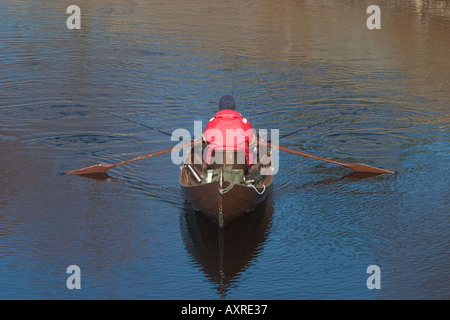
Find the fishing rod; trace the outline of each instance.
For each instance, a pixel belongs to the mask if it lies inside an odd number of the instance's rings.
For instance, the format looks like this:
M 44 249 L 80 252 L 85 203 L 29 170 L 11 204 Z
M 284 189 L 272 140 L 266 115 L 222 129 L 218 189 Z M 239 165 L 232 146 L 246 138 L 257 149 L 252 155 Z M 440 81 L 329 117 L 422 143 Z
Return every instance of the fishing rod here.
M 311 129 L 312 128 L 320 125 L 334 120 L 349 114 L 351 113 L 345 113 L 334 117 L 328 118 L 320 122 L 301 128 L 300 129 L 293 132 L 288 133 L 279 137 L 279 139 L 282 139 L 300 132 Z M 103 110 L 99 110 L 108 114 L 126 121 L 139 125 L 157 132 L 164 134 L 168 136 L 173 137 L 173 134 L 167 132 L 136 121 L 132 120 L 116 114 Z M 178 140 L 182 140 L 181 136 Z M 266 141 L 271 143 L 271 140 Z
M 140 123 L 135 121 L 113 113 L 109 112 L 110 111 L 100 110 L 102 111 L 116 117 L 129 122 L 139 125 L 144 127 L 155 131 L 172 137 L 173 136 L 172 134 L 156 128 Z
M 314 127 L 336 119 L 346 115 L 347 114 L 342 114 L 334 117 L 328 118 L 318 123 L 313 124 L 302 128 L 293 132 L 280 136 L 279 139 L 282 139 L 295 134 L 303 131 L 308 130 Z
M 271 144 L 271 140 L 263 141 L 261 143 L 269 147 L 274 147 L 281 150 L 306 157 L 313 158 L 318 160 L 325 161 L 347 167 L 351 169 L 355 172 L 373 173 L 377 174 L 388 173 L 393 173 L 395 172 L 358 163 L 352 164 L 344 163 L 323 157 L 317 156 L 296 150 L 276 145 Z M 99 164 L 66 173 L 67 174 L 77 174 L 81 175 L 85 174 L 104 173 L 110 169 L 120 165 L 166 153 L 170 152 L 177 149 L 181 149 L 189 146 L 193 146 L 195 143 L 199 143 L 199 141 L 191 141 L 173 148 L 171 147 L 145 155 L 113 164 Z M 341 114 L 341 115 L 326 119 L 320 122 L 300 129 L 282 136 L 282 139 L 286 137 L 332 120 L 343 116 L 347 114 Z M 109 112 L 106 112 L 112 115 L 122 119 L 145 127 L 170 136 L 173 135 L 166 132 L 117 115 Z
M 351 114 L 355 114 L 355 111 L 347 113 L 345 113 L 332 117 L 326 119 L 317 123 L 301 128 L 300 129 L 293 132 L 288 133 L 279 137 L 279 139 L 282 139 L 290 136 L 303 131 L 308 130 L 319 125 L 326 123 Z M 367 107 L 365 108 L 361 109 L 363 110 L 369 108 Z M 267 141 L 270 142 L 270 140 Z

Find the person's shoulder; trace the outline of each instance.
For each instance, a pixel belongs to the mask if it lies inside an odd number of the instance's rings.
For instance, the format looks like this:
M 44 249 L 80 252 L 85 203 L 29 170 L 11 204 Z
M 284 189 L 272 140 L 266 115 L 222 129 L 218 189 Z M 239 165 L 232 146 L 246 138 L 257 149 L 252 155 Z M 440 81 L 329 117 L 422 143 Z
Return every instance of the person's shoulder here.
M 215 117 L 226 116 L 233 116 L 242 117 L 242 115 L 238 112 L 236 110 L 228 109 L 218 111 L 215 115 Z
M 246 118 L 242 118 L 242 127 L 246 130 L 251 129 L 253 128 L 251 122 Z

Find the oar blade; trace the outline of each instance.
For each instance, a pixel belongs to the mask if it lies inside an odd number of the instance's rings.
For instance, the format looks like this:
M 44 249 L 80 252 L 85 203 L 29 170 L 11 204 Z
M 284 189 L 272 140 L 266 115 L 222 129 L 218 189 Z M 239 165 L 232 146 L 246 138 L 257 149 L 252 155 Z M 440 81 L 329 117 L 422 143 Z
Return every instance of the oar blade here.
M 72 171 L 65 173 L 68 175 L 82 175 L 100 173 L 104 173 L 108 171 L 110 169 L 116 165 L 106 164 L 97 164 L 92 166 L 91 166 L 81 169 Z
M 346 166 L 355 172 L 362 173 L 382 174 L 394 174 L 394 172 L 389 170 L 384 169 L 371 166 L 359 163 L 355 163 L 353 164 L 345 164 L 345 166 Z

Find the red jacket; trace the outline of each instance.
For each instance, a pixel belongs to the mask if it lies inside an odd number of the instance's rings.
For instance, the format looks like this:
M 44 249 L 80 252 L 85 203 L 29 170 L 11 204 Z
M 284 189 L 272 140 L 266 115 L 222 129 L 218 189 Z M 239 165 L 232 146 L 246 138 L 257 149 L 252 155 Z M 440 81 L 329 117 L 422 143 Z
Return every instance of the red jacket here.
M 209 120 L 203 133 L 203 138 L 208 144 L 209 148 L 207 157 L 208 164 L 213 150 L 245 150 L 245 154 L 247 158 L 248 163 L 251 164 L 252 160 L 249 154 L 249 145 L 253 144 L 255 140 L 255 135 L 251 123 L 247 119 L 243 118 L 241 114 L 234 110 L 228 109 L 217 112 L 215 116 Z

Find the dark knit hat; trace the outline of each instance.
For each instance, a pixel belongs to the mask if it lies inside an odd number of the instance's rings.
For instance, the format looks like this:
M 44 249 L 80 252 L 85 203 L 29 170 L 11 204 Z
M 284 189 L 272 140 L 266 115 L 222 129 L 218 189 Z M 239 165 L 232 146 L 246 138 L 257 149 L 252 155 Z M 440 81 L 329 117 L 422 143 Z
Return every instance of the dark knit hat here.
M 225 95 L 220 99 L 219 104 L 219 110 L 223 110 L 227 109 L 236 110 L 236 106 L 234 98 L 230 95 Z

